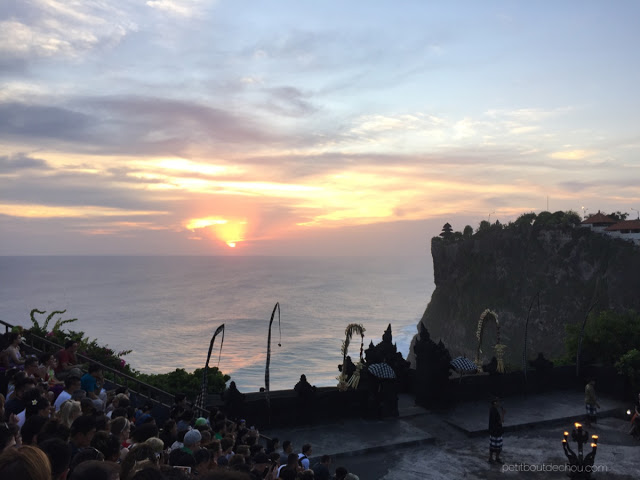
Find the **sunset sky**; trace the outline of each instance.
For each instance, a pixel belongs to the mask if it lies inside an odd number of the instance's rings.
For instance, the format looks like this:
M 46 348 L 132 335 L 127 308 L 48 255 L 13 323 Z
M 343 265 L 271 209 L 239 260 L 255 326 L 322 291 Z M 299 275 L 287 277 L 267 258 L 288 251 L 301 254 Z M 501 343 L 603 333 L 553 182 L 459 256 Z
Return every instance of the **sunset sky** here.
M 488 218 L 505 223 L 528 211 L 627 211 L 635 218 L 640 207 L 640 52 L 640 1 L 441 1 L 49 0 L 2 0 L 0 8 L 0 255 L 61 254 L 403 255 L 428 253 L 428 241 L 448 221 L 457 231 Z

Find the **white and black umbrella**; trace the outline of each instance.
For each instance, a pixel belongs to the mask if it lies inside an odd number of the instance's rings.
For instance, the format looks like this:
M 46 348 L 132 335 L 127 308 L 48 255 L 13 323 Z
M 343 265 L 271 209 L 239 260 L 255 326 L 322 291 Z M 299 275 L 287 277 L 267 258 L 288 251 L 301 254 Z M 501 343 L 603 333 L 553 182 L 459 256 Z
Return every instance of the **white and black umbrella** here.
M 395 379 L 396 375 L 393 369 L 386 363 L 375 363 L 377 364 L 372 364 L 368 366 L 369 372 L 374 376 L 380 379 Z
M 473 373 L 477 372 L 478 368 L 476 364 L 469 359 L 465 357 L 456 357 L 455 359 L 451 360 L 450 364 L 453 368 L 455 370 L 460 373 Z

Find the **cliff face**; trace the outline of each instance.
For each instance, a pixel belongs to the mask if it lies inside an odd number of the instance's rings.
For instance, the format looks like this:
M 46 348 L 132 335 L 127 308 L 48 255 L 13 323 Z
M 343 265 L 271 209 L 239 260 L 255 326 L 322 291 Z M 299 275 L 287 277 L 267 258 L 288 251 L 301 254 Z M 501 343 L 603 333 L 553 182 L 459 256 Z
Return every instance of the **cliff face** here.
M 534 359 L 540 351 L 549 359 L 564 355 L 565 324 L 582 323 L 590 307 L 595 304 L 593 310 L 612 309 L 620 310 L 631 309 L 640 310 L 640 249 L 629 242 L 594 233 L 586 229 L 569 225 L 540 227 L 524 224 L 502 229 L 496 225 L 466 237 L 433 238 L 431 244 L 434 267 L 435 290 L 421 320 L 435 341 L 442 340 L 453 357 L 461 355 L 474 359 L 478 344 L 476 329 L 480 315 L 487 307 L 497 313 L 500 325 L 501 343 L 506 344 L 505 361 L 507 366 L 521 368 L 527 317 L 532 300 L 536 298 L 529 314 L 527 347 L 528 359 Z M 484 364 L 494 355 L 493 346 L 496 342 L 496 327 L 487 322 L 482 343 Z M 413 362 L 412 351 L 409 360 Z

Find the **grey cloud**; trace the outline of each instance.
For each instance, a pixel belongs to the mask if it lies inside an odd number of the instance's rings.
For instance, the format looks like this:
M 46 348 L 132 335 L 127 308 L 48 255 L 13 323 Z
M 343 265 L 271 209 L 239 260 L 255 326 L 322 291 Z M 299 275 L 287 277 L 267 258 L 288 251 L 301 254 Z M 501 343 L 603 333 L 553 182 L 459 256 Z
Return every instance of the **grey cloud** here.
M 306 95 L 297 88 L 288 86 L 265 89 L 270 98 L 267 104 L 267 109 L 286 116 L 299 117 L 305 116 L 316 112 L 317 108 L 311 103 L 305 99 Z
M 0 103 L 0 138 L 11 136 L 27 137 L 40 144 L 53 140 L 64 142 L 76 143 L 81 150 L 103 153 L 128 153 L 132 154 L 149 153 L 179 153 L 192 143 L 205 144 L 246 144 L 252 142 L 264 144 L 276 142 L 278 138 L 269 133 L 267 129 L 255 123 L 252 118 L 246 118 L 220 109 L 188 102 L 149 97 L 132 96 L 128 97 L 92 97 L 80 98 L 63 107 L 40 105 L 30 105 L 16 102 Z
M 138 191 L 122 186 L 114 184 L 109 176 L 81 173 L 60 173 L 53 175 L 32 175 L 24 176 L 4 184 L 2 188 L 3 198 L 8 199 L 14 203 L 34 203 L 61 206 L 86 206 L 86 205 L 139 210 L 163 210 L 162 194 L 143 190 Z
M 32 137 L 59 138 L 78 141 L 82 138 L 82 133 L 91 122 L 91 118 L 84 114 L 64 108 L 47 106 L 31 105 L 15 102 L 0 103 L 0 136 L 13 135 Z
M 39 159 L 30 157 L 23 153 L 18 153 L 18 154 L 7 156 L 0 156 L 0 173 L 10 173 L 22 170 L 32 169 L 41 170 L 49 170 L 50 168 L 46 161 Z

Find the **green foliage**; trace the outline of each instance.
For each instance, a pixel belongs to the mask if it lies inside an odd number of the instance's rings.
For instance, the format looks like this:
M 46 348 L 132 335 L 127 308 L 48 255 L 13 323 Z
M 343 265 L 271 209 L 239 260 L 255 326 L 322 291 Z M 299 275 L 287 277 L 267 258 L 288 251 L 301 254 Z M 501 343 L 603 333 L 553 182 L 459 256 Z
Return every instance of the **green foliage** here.
M 48 330 L 49 323 L 55 316 L 64 314 L 67 310 L 50 312 L 42 326 L 35 318 L 35 314 L 43 315 L 47 312 L 35 309 L 30 312 L 32 326 L 27 332 L 63 346 L 67 340 L 73 340 L 79 343 L 78 353 L 106 366 L 173 394 L 181 392 L 186 394 L 191 398 L 195 398 L 200 392 L 203 369 L 197 369 L 192 373 L 188 373 L 183 368 L 164 374 L 143 374 L 130 367 L 122 357 L 126 356 L 132 350 L 115 351 L 108 346 L 99 344 L 97 340 L 88 338 L 83 331 L 63 330 L 61 326 L 77 321 L 77 318 L 64 320 L 60 318 L 56 321 L 51 331 Z M 226 382 L 230 379 L 229 375 L 224 375 L 215 367 L 208 370 L 208 392 L 223 392 Z
M 477 231 L 480 232 L 489 230 L 491 225 L 490 224 L 488 221 L 484 220 L 483 219 L 480 223 Z
M 469 238 L 467 237 L 471 237 L 473 234 L 473 229 L 470 225 L 466 225 L 464 228 L 463 232 L 463 236 Z
M 589 363 L 598 363 L 609 366 L 613 366 L 629 351 L 640 345 L 640 316 L 637 312 L 631 311 L 621 313 L 609 310 L 590 314 L 585 329 L 582 347 L 582 358 Z M 569 358 L 575 359 L 578 347 L 581 325 L 569 325 L 567 329 L 566 347 Z
M 618 221 L 625 221 L 629 215 L 627 212 L 623 213 L 619 211 L 617 211 L 607 215 L 608 216 Z
M 138 373 L 137 378 L 142 381 L 163 390 L 173 394 L 178 393 L 184 393 L 190 398 L 195 398 L 200 392 L 203 373 L 204 369 L 200 368 L 189 374 L 185 369 L 177 369 L 172 372 L 161 374 L 148 374 Z M 224 375 L 215 367 L 208 369 L 208 393 L 220 393 L 224 391 L 226 383 L 230 379 L 230 375 Z
M 514 227 L 530 226 L 533 224 L 536 219 L 537 215 L 533 212 L 529 212 L 531 213 L 526 213 L 519 216 L 514 223 Z
M 629 378 L 631 384 L 634 391 L 640 390 L 640 351 L 635 348 L 621 356 L 615 366 L 618 372 L 619 373 Z

